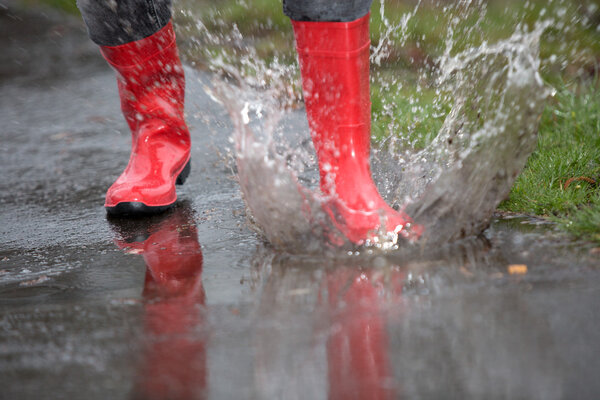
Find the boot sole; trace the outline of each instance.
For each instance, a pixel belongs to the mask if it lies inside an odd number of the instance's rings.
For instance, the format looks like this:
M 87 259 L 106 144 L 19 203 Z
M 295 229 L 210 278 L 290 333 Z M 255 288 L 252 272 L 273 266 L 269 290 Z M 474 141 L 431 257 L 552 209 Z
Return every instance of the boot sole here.
M 113 216 L 137 216 L 152 215 L 162 213 L 170 209 L 176 202 L 162 206 L 148 206 L 141 202 L 122 202 L 112 207 L 105 207 L 108 215 Z M 177 177 L 175 184 L 178 185 L 183 185 L 189 176 L 191 169 L 191 158 Z

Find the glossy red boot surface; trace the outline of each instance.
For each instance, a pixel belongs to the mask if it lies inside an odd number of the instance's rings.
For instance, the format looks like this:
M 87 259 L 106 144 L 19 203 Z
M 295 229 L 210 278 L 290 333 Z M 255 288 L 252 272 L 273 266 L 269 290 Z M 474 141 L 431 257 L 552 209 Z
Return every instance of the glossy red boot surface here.
M 303 91 L 310 130 L 319 163 L 321 191 L 331 199 L 325 207 L 339 229 L 353 243 L 360 244 L 373 237 L 379 230 L 404 237 L 415 237 L 418 227 L 407 229 L 412 221 L 408 215 L 394 210 L 383 200 L 372 179 L 370 167 L 370 119 L 371 109 L 369 83 L 369 14 L 353 22 L 306 22 L 292 21 L 301 70 Z
M 129 162 L 125 170 L 107 191 L 105 205 L 108 213 L 125 215 L 162 212 L 176 202 L 175 183 L 182 184 L 189 173 L 190 145 L 190 135 L 184 119 L 184 92 L 185 88 L 184 73 L 178 54 L 172 24 L 168 23 L 165 27 L 151 36 L 138 41 L 118 46 L 102 46 L 101 51 L 103 56 L 116 71 L 122 111 L 132 132 L 132 148 Z

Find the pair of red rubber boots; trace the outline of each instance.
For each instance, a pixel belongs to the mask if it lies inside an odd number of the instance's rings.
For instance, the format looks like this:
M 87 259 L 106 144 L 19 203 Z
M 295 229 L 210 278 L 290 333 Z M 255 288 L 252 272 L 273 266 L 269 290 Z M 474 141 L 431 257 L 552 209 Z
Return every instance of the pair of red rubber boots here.
M 321 190 L 328 200 L 324 206 L 341 232 L 353 243 L 361 244 L 377 231 L 409 236 L 406 226 L 412 221 L 406 214 L 394 210 L 384 202 L 372 180 L 369 161 L 370 153 L 369 30 L 369 14 L 353 22 L 292 22 L 301 69 L 303 91 L 310 130 L 319 163 Z M 162 212 L 176 202 L 175 184 L 183 184 L 190 170 L 190 135 L 184 120 L 184 75 L 177 49 L 172 24 L 168 23 L 163 29 L 149 37 L 119 46 L 101 48 L 102 54 L 117 72 L 122 109 L 132 132 L 132 153 L 126 169 L 107 192 L 105 206 L 109 214 L 128 215 Z

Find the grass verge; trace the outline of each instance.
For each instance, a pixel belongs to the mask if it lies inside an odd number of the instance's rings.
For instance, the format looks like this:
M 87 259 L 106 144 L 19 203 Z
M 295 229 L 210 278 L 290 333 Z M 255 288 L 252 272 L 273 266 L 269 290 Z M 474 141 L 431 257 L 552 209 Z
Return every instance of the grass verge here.
M 46 6 L 63 11 L 69 14 L 75 15 L 80 14 L 76 4 L 76 0 L 22 0 L 23 4 L 29 7 L 34 7 L 42 5 Z
M 577 237 L 600 242 L 600 102 L 599 77 L 593 81 L 570 89 L 565 86 L 561 87 L 545 109 L 540 124 L 538 145 L 536 150 L 530 157 L 525 168 L 513 186 L 509 198 L 499 205 L 501 210 L 531 214 L 548 218 L 553 220 Z

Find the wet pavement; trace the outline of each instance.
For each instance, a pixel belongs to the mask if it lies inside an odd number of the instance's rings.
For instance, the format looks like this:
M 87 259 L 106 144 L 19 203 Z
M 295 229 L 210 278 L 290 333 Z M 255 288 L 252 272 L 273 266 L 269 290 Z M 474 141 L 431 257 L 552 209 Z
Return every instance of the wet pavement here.
M 187 111 L 193 138 L 192 175 L 180 190 L 178 207 L 162 216 L 135 220 L 108 220 L 102 205 L 105 191 L 127 163 L 130 137 L 119 111 L 114 75 L 87 39 L 81 21 L 49 12 L 26 13 L 10 4 L 0 7 L 0 157 L 3 173 L 0 182 L 0 398 L 173 399 L 211 398 L 356 399 L 402 398 L 595 399 L 600 395 L 600 252 L 590 244 L 570 242 L 550 225 L 522 217 L 497 217 L 483 236 L 453 244 L 409 253 L 312 256 L 289 255 L 272 250 L 248 225 L 240 191 L 225 156 L 231 125 L 224 110 L 202 91 L 209 77 L 188 68 Z M 303 120 L 301 112 L 290 119 Z

